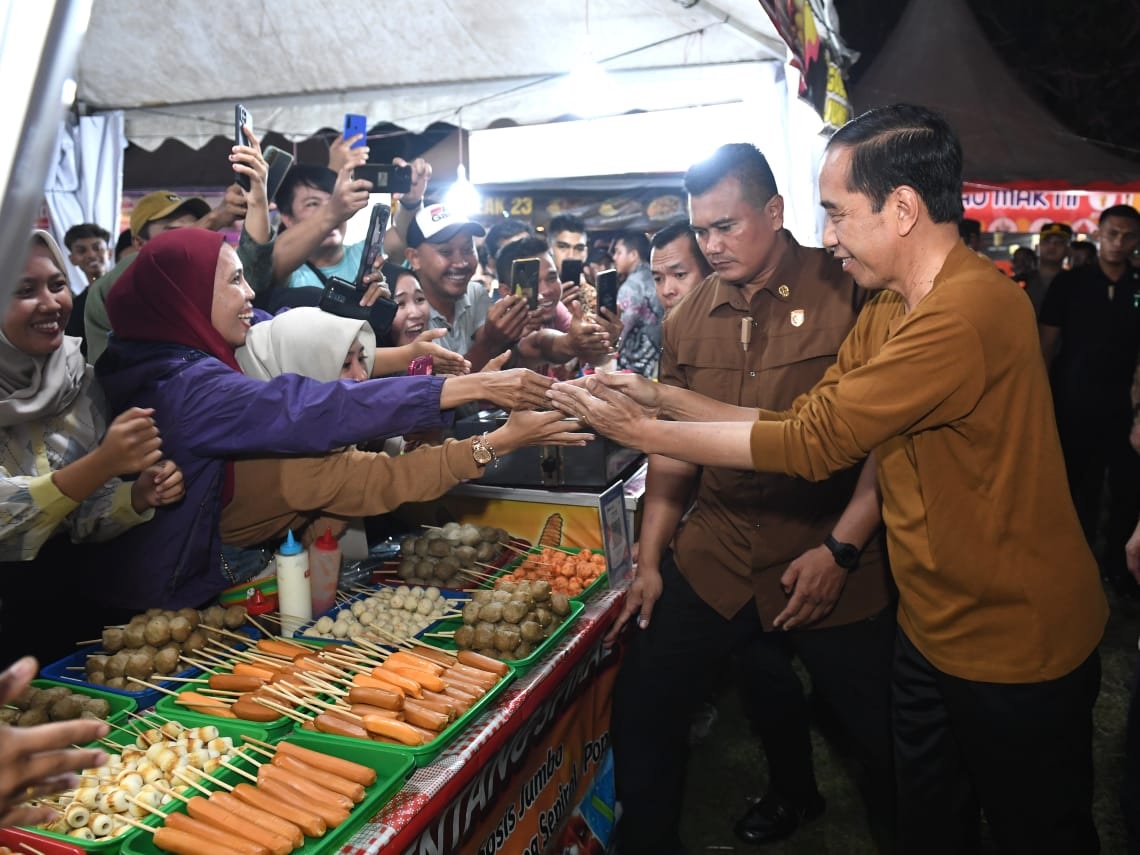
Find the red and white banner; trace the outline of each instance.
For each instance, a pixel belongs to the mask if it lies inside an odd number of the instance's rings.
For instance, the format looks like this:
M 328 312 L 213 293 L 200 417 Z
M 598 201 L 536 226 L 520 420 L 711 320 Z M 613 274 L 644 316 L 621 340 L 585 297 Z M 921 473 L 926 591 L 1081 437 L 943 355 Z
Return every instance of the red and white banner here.
M 967 184 L 962 188 L 965 217 L 980 220 L 982 232 L 998 232 L 1022 234 L 1038 233 L 1043 225 L 1050 222 L 1061 222 L 1071 225 L 1075 233 L 1083 233 L 1095 238 L 1097 233 L 1097 221 L 1102 211 L 1115 205 L 1140 206 L 1140 193 L 1118 193 L 1000 189 Z

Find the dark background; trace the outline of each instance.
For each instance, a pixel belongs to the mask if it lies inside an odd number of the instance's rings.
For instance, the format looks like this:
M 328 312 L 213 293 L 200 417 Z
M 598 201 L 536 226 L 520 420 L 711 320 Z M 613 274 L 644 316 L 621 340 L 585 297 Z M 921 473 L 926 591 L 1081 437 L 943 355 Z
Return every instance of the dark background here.
M 1110 145 L 1117 154 L 1140 163 L 1140 0 L 963 0 L 1018 82 L 1065 126 L 1081 136 Z M 867 70 L 904 10 L 907 0 L 835 0 L 843 41 L 862 56 L 850 69 L 849 88 L 857 94 L 859 77 Z

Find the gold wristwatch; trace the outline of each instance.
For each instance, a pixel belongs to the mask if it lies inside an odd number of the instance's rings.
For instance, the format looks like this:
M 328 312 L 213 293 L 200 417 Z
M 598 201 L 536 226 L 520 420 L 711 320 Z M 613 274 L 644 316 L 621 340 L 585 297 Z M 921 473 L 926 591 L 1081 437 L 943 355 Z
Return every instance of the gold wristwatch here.
M 487 465 L 497 459 L 494 449 L 487 440 L 487 434 L 472 436 L 472 451 L 474 460 L 476 464 L 482 467 Z

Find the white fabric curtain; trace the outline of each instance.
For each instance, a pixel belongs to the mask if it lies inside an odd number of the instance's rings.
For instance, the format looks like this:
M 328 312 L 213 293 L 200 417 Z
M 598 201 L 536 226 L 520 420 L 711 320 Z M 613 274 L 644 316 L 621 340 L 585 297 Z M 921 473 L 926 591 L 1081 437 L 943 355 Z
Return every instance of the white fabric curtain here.
M 115 111 L 96 116 L 69 117 L 61 125 L 56 144 L 56 154 L 45 181 L 45 197 L 50 223 L 50 230 L 66 254 L 62 237 L 71 226 L 81 223 L 95 223 L 110 231 L 112 249 L 119 232 L 124 152 L 126 145 L 123 112 Z M 73 292 L 78 293 L 87 287 L 86 277 L 70 263 L 68 272 Z

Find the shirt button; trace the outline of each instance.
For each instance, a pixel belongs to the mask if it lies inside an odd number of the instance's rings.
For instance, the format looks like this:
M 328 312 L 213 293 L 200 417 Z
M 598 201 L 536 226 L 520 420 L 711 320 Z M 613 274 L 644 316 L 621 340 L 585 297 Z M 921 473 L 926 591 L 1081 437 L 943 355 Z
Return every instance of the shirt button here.
M 750 371 L 749 373 L 750 377 L 754 377 L 756 376 L 756 372 L 754 371 Z

